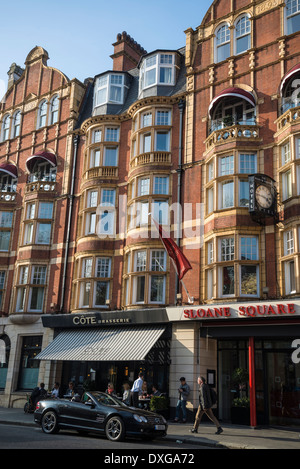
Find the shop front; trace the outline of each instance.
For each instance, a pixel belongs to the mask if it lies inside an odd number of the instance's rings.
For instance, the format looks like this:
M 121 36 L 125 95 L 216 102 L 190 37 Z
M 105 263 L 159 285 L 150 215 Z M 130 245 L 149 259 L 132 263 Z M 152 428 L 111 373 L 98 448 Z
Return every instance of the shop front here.
M 167 309 L 171 321 L 179 320 L 182 325 L 188 323 L 188 329 L 192 325 L 199 333 L 199 352 L 195 349 L 195 370 L 209 379 L 212 370 L 216 377 L 211 383 L 216 385 L 218 393 L 218 418 L 224 422 L 240 423 L 253 426 L 260 425 L 300 425 L 300 301 L 294 300 L 290 302 L 275 302 L 252 304 L 234 304 Z M 216 350 L 215 354 L 210 352 Z
M 171 334 L 166 312 L 163 308 L 162 310 L 116 312 L 61 315 L 48 315 L 43 317 L 43 326 L 53 329 L 53 339 L 48 345 L 36 358 L 47 363 L 51 363 L 48 382 L 51 374 L 52 379 L 60 382 L 62 390 L 66 390 L 71 380 L 79 393 L 86 389 L 96 389 L 106 391 L 109 382 L 113 384 L 116 393 L 121 396 L 123 392 L 123 383 L 132 384 L 139 372 L 143 372 L 149 394 L 154 383 L 161 391 L 168 394 L 169 386 L 170 346 Z

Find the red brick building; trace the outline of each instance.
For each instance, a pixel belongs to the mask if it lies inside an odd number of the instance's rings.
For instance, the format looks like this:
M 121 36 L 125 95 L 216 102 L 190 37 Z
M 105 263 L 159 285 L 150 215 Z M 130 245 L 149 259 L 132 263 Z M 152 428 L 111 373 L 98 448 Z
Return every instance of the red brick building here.
M 251 423 L 299 424 L 299 365 L 293 354 L 295 339 L 299 338 L 300 294 L 299 258 L 300 244 L 299 206 L 300 186 L 300 149 L 299 105 L 300 55 L 299 47 L 300 11 L 297 1 L 215 0 L 197 29 L 186 29 L 186 45 L 182 49 L 147 52 L 126 33 L 118 34 L 114 49 L 112 70 L 104 71 L 83 85 L 73 80 L 67 112 L 70 124 L 61 143 L 66 142 L 63 187 L 55 201 L 62 204 L 56 235 L 60 241 L 52 241 L 48 260 L 53 269 L 43 313 L 56 312 L 61 314 L 42 315 L 45 350 L 40 353 L 40 377 L 50 385 L 56 378 L 64 385 L 72 378 L 80 389 L 88 378 L 102 388 L 111 380 L 120 392 L 123 381 L 131 381 L 140 369 L 144 370 L 148 384 L 156 381 L 170 396 L 172 409 L 176 406 L 179 376 L 185 375 L 192 391 L 187 407 L 191 413 L 197 406 L 197 375 L 202 374 L 218 389 L 218 417 L 224 421 L 235 421 L 231 408 L 241 399 L 250 405 Z M 178 283 L 174 268 L 157 235 L 152 219 L 158 220 L 182 248 L 192 267 L 184 278 L 184 286 Z M 30 140 L 41 138 L 41 144 L 31 148 L 30 157 L 40 150 L 57 157 L 62 155 L 48 137 L 52 129 L 47 123 L 42 133 L 35 130 Z M 17 298 L 23 284 L 11 279 L 14 294 L 11 300 L 4 295 L 5 304 L 10 305 L 10 322 L 16 313 Z M 5 141 L 1 143 L 6 162 L 15 162 L 13 148 Z M 249 384 L 233 379 L 238 368 L 249 373 Z M 27 258 L 11 258 L 15 276 Z M 5 114 L 11 110 L 7 100 L 1 116 L 2 130 L 6 136 Z M 41 98 L 40 89 L 47 86 L 40 75 L 39 92 L 31 92 Z M 29 218 L 19 220 L 20 229 L 32 223 Z M 70 212 L 66 210 L 66 194 L 70 195 Z M 32 229 L 37 231 L 40 222 L 37 216 Z M 182 219 L 177 217 L 176 209 L 182 212 Z M 21 234 L 15 248 L 19 252 Z M 24 153 L 23 167 L 29 157 Z

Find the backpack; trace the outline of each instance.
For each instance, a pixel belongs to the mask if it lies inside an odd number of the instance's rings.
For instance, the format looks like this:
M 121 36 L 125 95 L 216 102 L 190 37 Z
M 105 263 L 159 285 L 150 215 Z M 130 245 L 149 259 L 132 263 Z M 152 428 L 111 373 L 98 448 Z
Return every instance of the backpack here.
M 212 404 L 212 405 L 216 404 L 217 400 L 217 395 L 216 391 L 212 388 L 210 386 L 210 393 Z

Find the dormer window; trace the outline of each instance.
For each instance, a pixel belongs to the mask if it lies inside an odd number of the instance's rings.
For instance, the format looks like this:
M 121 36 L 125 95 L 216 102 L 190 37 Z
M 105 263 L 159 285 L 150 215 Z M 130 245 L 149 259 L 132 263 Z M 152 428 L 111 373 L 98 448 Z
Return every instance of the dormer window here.
M 120 74 L 110 73 L 105 75 L 99 76 L 96 80 L 95 84 L 94 107 L 100 106 L 104 104 L 124 104 L 124 87 L 125 89 L 124 75 Z
M 157 53 L 150 56 L 144 58 L 141 65 L 140 72 L 140 92 L 152 86 L 161 85 L 175 86 L 175 53 L 169 53 L 163 52 L 165 53 Z

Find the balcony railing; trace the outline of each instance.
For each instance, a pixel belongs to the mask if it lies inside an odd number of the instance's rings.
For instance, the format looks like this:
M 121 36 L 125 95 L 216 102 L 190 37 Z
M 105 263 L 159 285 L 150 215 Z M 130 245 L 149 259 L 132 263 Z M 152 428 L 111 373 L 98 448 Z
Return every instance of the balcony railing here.
M 277 129 L 278 131 L 284 128 L 287 124 L 298 123 L 299 123 L 300 119 L 300 104 L 298 107 L 294 107 L 289 109 L 282 115 L 277 119 Z
M 245 141 L 246 140 L 259 141 L 259 125 L 246 125 L 234 124 L 234 125 L 215 131 L 209 135 L 209 137 L 205 140 L 206 150 L 208 150 L 214 145 L 218 145 L 226 143 L 237 140 Z
M 28 183 L 26 185 L 26 189 L 25 189 L 27 194 L 33 192 L 45 192 L 52 193 L 56 191 L 56 182 L 52 182 L 36 181 L 38 182 L 34 182 Z
M 84 173 L 83 178 L 85 180 L 93 179 L 98 178 L 104 178 L 102 177 L 109 178 L 117 178 L 118 176 L 118 167 L 112 166 L 102 166 L 100 167 L 96 167 L 90 168 Z
M 244 120 L 231 116 L 228 116 L 223 118 L 212 120 L 210 124 L 209 133 L 210 134 L 216 131 L 225 129 L 230 127 L 239 125 L 240 126 L 256 126 L 257 124 L 256 118 L 254 117 Z
M 147 153 L 141 154 L 133 158 L 130 163 L 130 169 L 133 169 L 140 166 L 150 164 L 157 164 L 170 165 L 171 163 L 171 153 L 169 152 L 151 152 Z
M 281 114 L 283 114 L 287 111 L 292 109 L 297 108 L 300 106 L 300 101 L 298 98 L 294 99 L 290 98 L 284 98 L 281 107 Z

